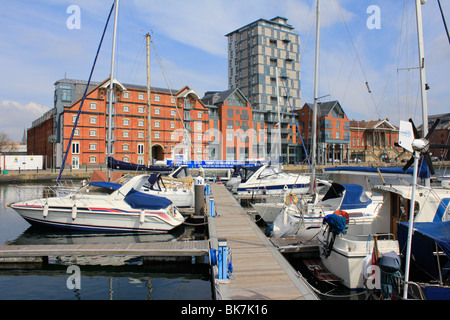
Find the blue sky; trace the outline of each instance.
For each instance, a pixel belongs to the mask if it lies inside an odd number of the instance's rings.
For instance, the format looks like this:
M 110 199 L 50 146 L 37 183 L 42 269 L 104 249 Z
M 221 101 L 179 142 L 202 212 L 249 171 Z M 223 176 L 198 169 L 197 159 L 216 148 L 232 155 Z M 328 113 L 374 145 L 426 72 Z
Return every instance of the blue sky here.
M 116 72 L 118 80 L 125 83 L 146 84 L 145 34 L 149 31 L 168 80 L 167 85 L 153 49 L 151 59 L 152 86 L 175 89 L 188 85 L 201 96 L 208 90 L 227 90 L 227 39 L 224 35 L 260 18 L 270 19 L 277 16 L 285 16 L 300 34 L 302 104 L 311 101 L 313 94 L 315 0 L 163 0 L 120 0 Z M 349 118 L 357 120 L 371 120 L 387 118 L 398 126 L 398 120 L 412 117 L 418 125 L 422 122 L 420 102 L 418 66 L 414 0 L 321 0 L 321 13 L 319 96 L 339 100 Z M 20 141 L 25 129 L 30 127 L 32 122 L 53 107 L 54 82 L 65 77 L 87 80 L 107 17 L 113 0 L 55 0 L 27 1 L 0 0 L 0 127 L 0 131 L 8 134 L 13 141 Z M 423 13 L 427 80 L 431 89 L 427 91 L 429 114 L 450 113 L 450 49 L 436 0 L 429 0 L 422 8 Z M 94 81 L 102 81 L 110 75 L 112 23 L 107 33 L 93 77 Z M 369 29 L 366 24 L 372 13 L 366 11 L 371 4 L 380 7 L 380 29 Z M 71 15 L 67 10 L 72 4 L 80 7 L 80 29 L 69 29 L 66 24 Z M 450 26 L 450 2 L 441 0 L 445 16 Z M 367 90 L 365 82 L 369 84 L 371 95 Z

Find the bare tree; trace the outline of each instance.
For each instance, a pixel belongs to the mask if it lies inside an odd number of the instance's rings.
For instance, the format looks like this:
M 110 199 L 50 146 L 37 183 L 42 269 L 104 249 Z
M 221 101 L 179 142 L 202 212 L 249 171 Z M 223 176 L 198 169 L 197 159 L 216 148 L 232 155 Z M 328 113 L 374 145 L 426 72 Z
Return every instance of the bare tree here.
M 11 145 L 11 140 L 8 134 L 4 133 L 5 132 L 0 132 L 0 154 L 2 153 L 6 153 L 11 151 L 13 147 L 12 143 Z

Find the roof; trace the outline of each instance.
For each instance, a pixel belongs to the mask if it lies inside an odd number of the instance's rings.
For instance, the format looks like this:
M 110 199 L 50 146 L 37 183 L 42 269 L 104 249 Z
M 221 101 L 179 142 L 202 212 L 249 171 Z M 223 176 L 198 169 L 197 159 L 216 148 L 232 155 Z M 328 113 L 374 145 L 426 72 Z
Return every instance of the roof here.
M 317 116 L 320 117 L 324 117 L 328 116 L 331 111 L 337 106 L 339 106 L 344 114 L 346 114 L 345 113 L 337 100 L 333 100 L 333 101 L 324 102 L 320 102 L 316 105 L 318 105 Z M 310 103 L 306 103 L 307 106 L 311 109 L 313 109 L 314 105 L 315 104 Z
M 245 96 L 240 90 L 241 89 L 235 88 L 237 89 L 231 89 L 224 91 L 212 91 L 206 92 L 204 97 L 200 100 L 206 105 L 223 105 L 226 100 L 232 95 L 236 92 L 240 94 L 245 100 L 245 101 L 249 102 L 247 98 Z
M 387 130 L 385 129 L 396 130 L 400 129 L 391 123 L 390 123 L 388 119 L 378 119 L 380 120 L 375 120 L 367 121 L 363 120 L 361 121 L 351 120 L 350 123 L 350 128 L 367 129 L 382 129 Z
M 294 27 L 291 25 L 287 23 L 280 23 L 275 21 L 279 21 L 283 20 L 286 21 L 289 19 L 282 17 L 278 16 L 270 20 L 264 19 L 262 18 L 252 22 L 229 33 L 225 35 L 227 37 L 233 34 L 234 33 L 239 31 L 253 24 L 258 24 L 258 22 L 265 22 L 271 24 L 273 24 L 285 27 L 289 29 L 294 30 Z

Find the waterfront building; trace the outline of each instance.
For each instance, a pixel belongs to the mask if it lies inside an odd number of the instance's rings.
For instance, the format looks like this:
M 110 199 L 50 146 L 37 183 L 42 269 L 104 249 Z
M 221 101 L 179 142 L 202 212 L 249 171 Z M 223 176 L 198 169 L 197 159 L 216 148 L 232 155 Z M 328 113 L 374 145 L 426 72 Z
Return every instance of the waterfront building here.
M 278 127 L 277 123 L 281 122 L 281 151 L 282 161 L 292 163 L 300 161 L 300 146 L 297 140 L 297 133 L 295 123 L 295 112 L 301 107 L 299 37 L 293 26 L 287 23 L 287 19 L 282 17 L 276 17 L 270 20 L 260 19 L 227 34 L 228 42 L 228 88 L 231 90 L 239 88 L 249 101 L 253 112 L 253 123 L 256 131 L 263 130 L 270 132 Z M 266 150 L 268 154 L 272 151 L 272 145 L 268 142 Z M 280 122 L 278 115 L 280 109 Z M 277 81 L 279 90 L 277 93 Z
M 206 146 L 208 141 L 203 141 L 203 132 L 208 128 L 207 116 L 208 110 L 193 90 L 186 86 L 180 90 L 174 91 L 172 95 L 168 89 L 151 87 L 151 150 L 153 157 L 153 161 L 173 158 L 175 153 L 182 154 L 185 160 L 203 160 L 207 151 Z M 114 84 L 115 92 L 112 116 L 112 138 L 113 143 L 112 154 L 118 160 L 142 164 L 149 164 L 149 141 L 147 97 L 147 87 L 133 84 L 122 84 L 118 82 Z M 95 85 L 88 91 L 73 137 L 66 162 L 75 169 L 86 166 L 98 167 L 106 163 L 107 134 L 108 130 L 109 79 Z M 28 140 L 29 154 L 43 154 L 53 159 L 56 167 L 60 167 L 69 142 L 81 102 L 81 97 L 67 104 L 61 99 L 68 96 L 60 92 L 60 82 L 55 82 L 55 108 L 47 113 L 44 118 L 34 122 L 32 127 L 28 131 Z M 51 147 L 41 148 L 49 142 Z M 68 81 L 64 81 L 64 85 L 68 85 Z
M 381 119 L 383 120 L 363 121 L 350 120 L 351 141 L 350 150 L 350 159 L 358 159 L 365 162 L 398 161 L 404 158 L 408 158 L 412 155 L 401 148 L 394 145 L 398 142 L 399 128 L 394 125 L 387 119 Z
M 210 91 L 205 93 L 202 102 L 208 107 L 209 129 L 208 131 L 210 144 L 209 151 L 209 159 L 214 160 L 246 160 L 250 158 L 254 158 L 265 157 L 257 152 L 264 148 L 258 148 L 264 141 L 264 135 L 259 134 L 253 129 L 252 114 L 252 109 L 249 102 L 239 89 L 232 89 L 224 91 Z
M 328 162 L 337 162 L 341 163 L 346 162 L 349 156 L 350 130 L 349 121 L 342 107 L 339 102 L 335 100 L 336 101 L 320 102 L 317 105 L 317 147 L 316 164 L 324 164 Z M 301 138 L 309 155 L 312 150 L 312 136 L 313 130 L 312 126 L 313 120 L 313 109 L 314 105 L 311 103 L 307 103 L 298 111 L 299 123 L 301 128 Z

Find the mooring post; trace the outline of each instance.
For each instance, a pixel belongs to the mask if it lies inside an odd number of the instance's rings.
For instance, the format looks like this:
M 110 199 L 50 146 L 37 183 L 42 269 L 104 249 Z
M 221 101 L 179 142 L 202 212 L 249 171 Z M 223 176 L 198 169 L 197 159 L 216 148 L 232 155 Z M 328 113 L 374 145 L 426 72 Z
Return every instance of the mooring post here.
M 227 240 L 222 238 L 221 238 L 219 239 L 218 240 L 218 278 L 219 280 L 223 280 L 227 279 L 227 250 L 228 252 L 227 244 Z
M 209 216 L 211 217 L 215 217 L 215 206 L 214 199 L 215 198 L 211 197 L 209 199 Z

